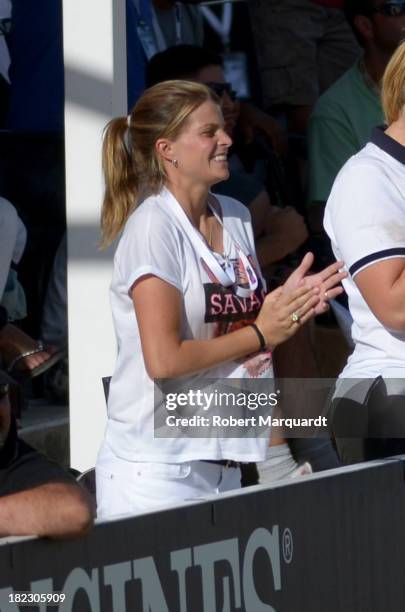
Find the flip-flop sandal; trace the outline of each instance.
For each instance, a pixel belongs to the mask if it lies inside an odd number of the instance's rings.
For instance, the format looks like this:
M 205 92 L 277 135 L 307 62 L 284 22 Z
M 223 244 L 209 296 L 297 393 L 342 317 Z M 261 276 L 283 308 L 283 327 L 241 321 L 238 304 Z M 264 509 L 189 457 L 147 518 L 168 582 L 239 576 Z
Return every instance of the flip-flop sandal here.
M 36 349 L 24 352 L 14 358 L 8 367 L 7 371 L 16 381 L 21 383 L 25 381 L 29 380 L 42 374 L 48 370 L 66 356 L 66 350 L 62 350 L 56 351 L 50 355 L 50 357 L 39 365 L 31 369 L 27 368 L 19 369 L 15 367 L 21 360 L 25 358 L 43 351 L 47 348 L 40 342 L 39 342 Z

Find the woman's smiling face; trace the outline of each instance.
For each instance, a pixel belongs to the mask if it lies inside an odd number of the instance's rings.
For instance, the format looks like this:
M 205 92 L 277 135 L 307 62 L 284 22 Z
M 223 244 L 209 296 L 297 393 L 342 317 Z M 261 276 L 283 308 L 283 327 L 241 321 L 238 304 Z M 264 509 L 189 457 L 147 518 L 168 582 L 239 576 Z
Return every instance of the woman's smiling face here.
M 227 157 L 229 148 L 233 142 L 224 129 L 224 121 L 220 108 L 213 101 L 206 101 L 190 114 L 181 132 L 171 146 L 173 159 L 177 159 L 178 165 L 176 171 L 187 179 L 203 185 L 209 186 L 227 179 L 229 175 Z

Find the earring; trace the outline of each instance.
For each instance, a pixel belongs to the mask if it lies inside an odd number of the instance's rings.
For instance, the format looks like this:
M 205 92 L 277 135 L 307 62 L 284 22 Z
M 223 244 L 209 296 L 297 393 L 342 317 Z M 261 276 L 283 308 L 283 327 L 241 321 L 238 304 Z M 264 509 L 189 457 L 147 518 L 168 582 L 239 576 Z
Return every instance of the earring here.
M 171 160 L 170 160 L 173 166 L 176 168 L 178 167 L 178 163 L 177 159 L 173 159 Z

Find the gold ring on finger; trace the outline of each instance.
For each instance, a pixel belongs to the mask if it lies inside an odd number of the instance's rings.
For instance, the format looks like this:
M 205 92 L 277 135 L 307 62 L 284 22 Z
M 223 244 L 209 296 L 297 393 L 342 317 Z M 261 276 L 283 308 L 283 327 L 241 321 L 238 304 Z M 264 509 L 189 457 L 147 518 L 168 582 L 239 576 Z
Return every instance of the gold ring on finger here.
M 299 323 L 300 321 L 300 316 L 297 312 L 293 312 L 291 316 L 291 321 L 294 323 Z

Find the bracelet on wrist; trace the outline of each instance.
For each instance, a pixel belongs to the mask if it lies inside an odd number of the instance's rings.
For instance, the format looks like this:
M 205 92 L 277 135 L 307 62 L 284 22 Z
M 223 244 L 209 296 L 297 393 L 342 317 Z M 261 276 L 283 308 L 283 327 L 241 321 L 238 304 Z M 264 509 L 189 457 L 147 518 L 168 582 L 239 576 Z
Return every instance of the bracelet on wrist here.
M 267 346 L 267 343 L 263 334 L 259 327 L 254 323 L 250 323 L 252 324 L 249 324 L 254 330 L 255 331 L 260 343 L 260 350 L 262 351 L 266 350 Z

